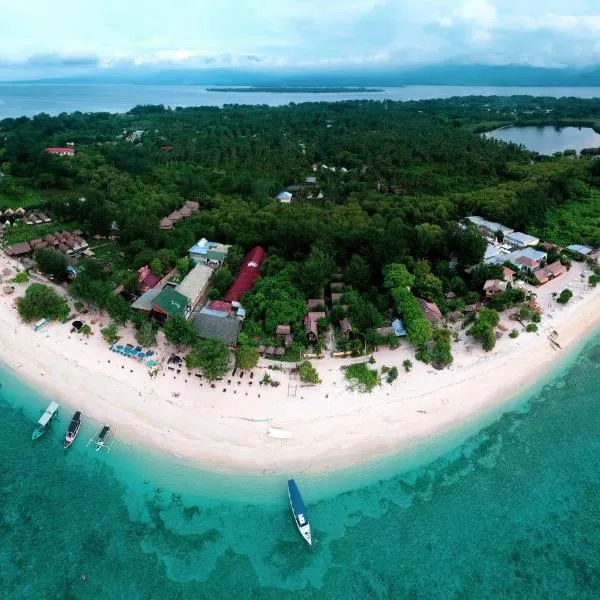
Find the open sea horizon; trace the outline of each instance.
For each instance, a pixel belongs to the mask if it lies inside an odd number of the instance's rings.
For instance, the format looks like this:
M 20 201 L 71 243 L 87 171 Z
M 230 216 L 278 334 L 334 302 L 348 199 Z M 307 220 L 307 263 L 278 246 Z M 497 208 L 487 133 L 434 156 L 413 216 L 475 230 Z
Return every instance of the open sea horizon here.
M 64 406 L 49 432 L 35 442 L 30 441 L 34 422 L 49 400 L 18 379 L 7 367 L 0 368 L 0 455 L 0 599 L 86 599 L 101 596 L 129 599 L 337 599 L 599 598 L 600 590 L 600 335 L 597 331 L 575 351 L 560 358 L 553 373 L 499 410 L 399 455 L 346 470 L 316 475 L 289 474 L 296 478 L 307 503 L 316 541 L 309 549 L 297 533 L 287 503 L 286 474 L 260 476 L 225 474 L 202 470 L 176 458 L 118 439 L 110 455 L 85 447 L 97 424 L 85 422 L 73 447 L 65 453 L 61 442 L 72 411 Z
M 280 106 L 291 103 L 316 102 L 330 102 L 360 99 L 405 101 L 466 96 L 503 96 L 522 95 L 555 97 L 600 98 L 600 87 L 519 87 L 410 85 L 401 87 L 385 87 L 379 92 L 301 93 L 207 91 L 207 86 L 191 85 L 92 84 L 40 83 L 0 83 L 0 119 L 35 115 L 41 113 L 55 115 L 65 112 L 101 112 L 124 113 L 137 105 L 162 104 L 169 107 L 210 106 L 234 104 Z

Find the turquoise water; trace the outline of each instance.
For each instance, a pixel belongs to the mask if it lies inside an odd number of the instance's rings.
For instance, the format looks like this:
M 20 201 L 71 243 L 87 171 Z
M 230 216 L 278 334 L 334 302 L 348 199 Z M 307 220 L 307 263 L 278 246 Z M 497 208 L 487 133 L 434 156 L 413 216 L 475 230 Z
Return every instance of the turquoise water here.
M 317 541 L 311 550 L 300 541 L 287 509 L 284 476 L 236 477 L 201 472 L 170 458 L 159 458 L 118 441 L 111 455 L 101 455 L 84 446 L 95 427 L 86 423 L 71 452 L 63 453 L 61 439 L 70 414 L 65 409 L 52 431 L 33 444 L 30 439 L 32 424 L 45 401 L 4 371 L 0 375 L 0 456 L 0 599 L 81 599 L 102 597 L 120 599 L 339 599 L 600 598 L 600 337 L 594 337 L 555 379 L 480 431 L 458 444 L 459 433 L 402 457 L 340 475 L 298 479 L 311 512 Z

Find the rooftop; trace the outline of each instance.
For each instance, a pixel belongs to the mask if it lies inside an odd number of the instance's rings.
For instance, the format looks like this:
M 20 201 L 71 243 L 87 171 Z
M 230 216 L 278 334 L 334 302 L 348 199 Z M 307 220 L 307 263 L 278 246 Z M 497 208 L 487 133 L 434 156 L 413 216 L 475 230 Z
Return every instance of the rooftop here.
M 177 292 L 184 295 L 192 301 L 203 291 L 213 275 L 213 269 L 209 266 L 201 263 L 195 265 L 176 288 Z
M 162 292 L 156 289 L 149 289 L 140 296 L 130 307 L 135 310 L 140 310 L 148 312 L 152 311 L 153 302 L 157 296 Z
M 578 244 L 573 244 L 566 247 L 567 250 L 586 256 L 594 251 L 592 250 L 594 249 Z
M 238 319 L 224 316 L 215 316 L 211 314 L 204 309 L 196 315 L 193 322 L 199 334 L 202 338 L 219 340 L 229 345 L 236 342 L 240 331 L 241 323 Z
M 180 315 L 185 316 L 189 305 L 189 301 L 187 297 L 168 285 L 155 297 L 152 306 L 162 311 L 170 316 Z

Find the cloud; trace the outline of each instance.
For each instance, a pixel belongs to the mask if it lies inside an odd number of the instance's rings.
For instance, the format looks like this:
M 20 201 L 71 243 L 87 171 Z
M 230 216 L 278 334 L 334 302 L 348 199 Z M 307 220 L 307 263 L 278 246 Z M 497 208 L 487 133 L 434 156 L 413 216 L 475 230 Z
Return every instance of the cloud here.
M 90 0 L 29 0 L 19 3 L 5 3 L 0 26 L 0 63 L 40 71 L 97 68 L 176 66 L 272 66 L 413 64 L 448 62 L 506 63 L 583 66 L 600 62 L 600 14 L 596 0 L 480 0 L 298 0 L 201 0 L 190 1 L 136 0 L 99 2 Z

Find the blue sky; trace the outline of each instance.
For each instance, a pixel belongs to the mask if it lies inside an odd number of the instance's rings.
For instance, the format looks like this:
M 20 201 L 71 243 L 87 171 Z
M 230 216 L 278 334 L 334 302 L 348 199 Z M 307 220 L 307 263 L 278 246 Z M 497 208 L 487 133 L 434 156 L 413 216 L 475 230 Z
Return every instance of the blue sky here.
M 0 77 L 34 77 L 78 73 L 96 69 L 231 66 L 277 67 L 366 65 L 371 66 L 432 64 L 448 61 L 468 63 L 501 64 L 513 63 L 540 66 L 584 66 L 600 63 L 600 2 L 594 0 L 362 0 L 93 0 L 0 0 Z

